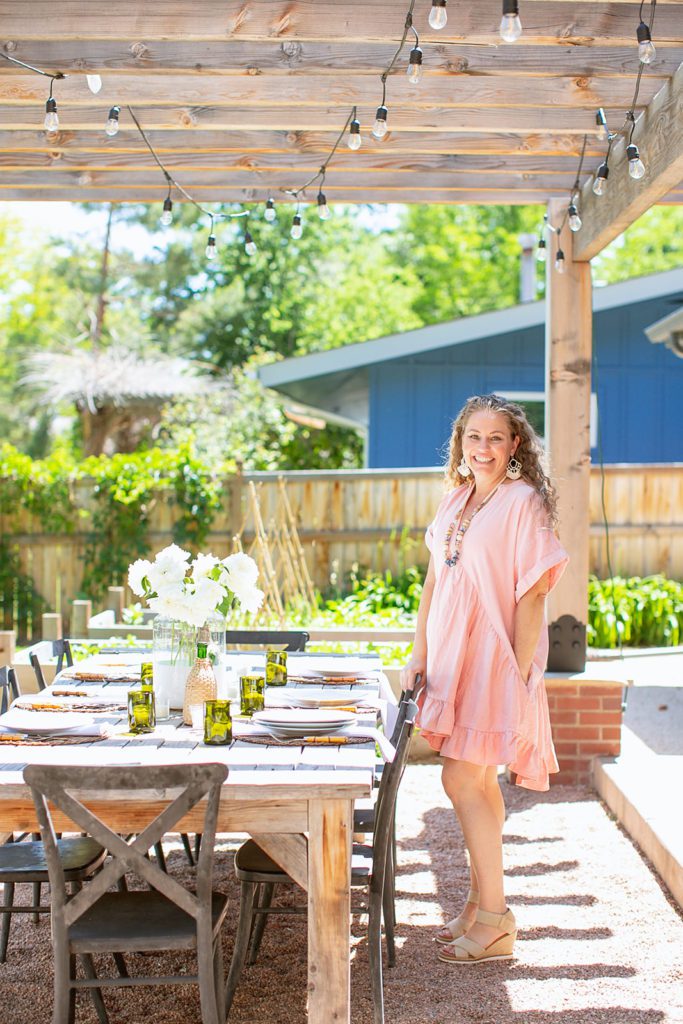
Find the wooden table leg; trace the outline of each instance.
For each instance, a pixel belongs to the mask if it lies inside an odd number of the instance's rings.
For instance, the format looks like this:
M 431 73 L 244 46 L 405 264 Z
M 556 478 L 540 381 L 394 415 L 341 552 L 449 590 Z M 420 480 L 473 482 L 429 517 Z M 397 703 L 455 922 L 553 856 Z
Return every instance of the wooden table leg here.
M 328 801 L 310 800 L 309 805 L 308 917 L 308 1024 L 350 1024 L 350 869 L 353 802 L 337 799 Z

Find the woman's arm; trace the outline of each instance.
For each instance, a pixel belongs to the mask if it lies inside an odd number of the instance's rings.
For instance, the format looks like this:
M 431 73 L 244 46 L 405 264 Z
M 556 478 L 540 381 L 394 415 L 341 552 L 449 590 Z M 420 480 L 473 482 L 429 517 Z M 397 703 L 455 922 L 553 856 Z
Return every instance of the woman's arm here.
M 415 677 L 419 672 L 425 678 L 427 659 L 427 649 L 426 628 L 428 615 L 434 590 L 435 576 L 432 557 L 430 557 L 429 565 L 424 582 L 418 610 L 414 644 L 411 659 L 401 672 L 401 685 L 403 689 L 413 689 Z
M 514 622 L 514 629 L 513 650 L 522 676 L 525 682 L 528 680 L 533 658 L 537 647 L 543 620 L 545 600 L 549 589 L 550 572 L 546 572 L 533 587 L 528 590 L 520 599 L 516 606 Z

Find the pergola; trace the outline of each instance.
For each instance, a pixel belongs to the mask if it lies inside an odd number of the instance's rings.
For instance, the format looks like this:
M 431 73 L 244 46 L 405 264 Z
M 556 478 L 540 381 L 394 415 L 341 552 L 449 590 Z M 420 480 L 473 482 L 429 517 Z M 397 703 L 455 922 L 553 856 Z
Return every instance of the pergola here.
M 563 538 L 572 555 L 571 566 L 553 596 L 553 618 L 566 613 L 585 624 L 588 556 L 589 424 L 591 348 L 591 259 L 654 203 L 683 203 L 683 3 L 658 0 L 653 30 L 657 61 L 643 66 L 633 137 L 648 171 L 641 181 L 627 174 L 624 137 L 613 142 L 608 190 L 599 198 L 591 191 L 592 175 L 607 151 L 594 115 L 603 107 L 611 130 L 620 128 L 632 103 L 639 66 L 636 31 L 640 18 L 650 19 L 650 3 L 585 0 L 519 0 L 524 35 L 512 45 L 500 40 L 501 0 L 448 1 L 448 25 L 437 32 L 427 25 L 431 0 L 416 0 L 413 18 L 425 56 L 422 83 L 411 85 L 405 73 L 413 33 L 387 81 L 388 133 L 380 142 L 369 133 L 383 94 L 380 76 L 389 65 L 403 31 L 409 1 L 321 0 L 166 0 L 162 2 L 82 0 L 6 0 L 0 3 L 3 53 L 67 78 L 54 82 L 60 129 L 47 135 L 42 127 L 49 81 L 3 60 L 0 64 L 0 199 L 162 203 L 168 186 L 126 109 L 131 106 L 167 170 L 200 203 L 292 201 L 283 189 L 297 189 L 321 167 L 354 105 L 362 128 L 362 147 L 353 153 L 342 142 L 327 170 L 324 190 L 330 203 L 432 203 L 547 204 L 550 224 L 562 224 L 586 137 L 579 203 L 583 226 L 574 236 L 565 226 L 561 238 L 567 273 L 555 274 L 549 259 L 547 285 L 547 430 L 554 472 L 560 487 Z M 103 131 L 110 106 L 121 106 L 119 133 L 111 139 Z M 86 86 L 85 74 L 101 74 L 102 90 L 94 95 Z M 583 655 L 569 633 L 569 661 Z M 551 233 L 547 243 L 552 255 L 558 238 Z M 317 186 L 302 197 L 315 203 Z

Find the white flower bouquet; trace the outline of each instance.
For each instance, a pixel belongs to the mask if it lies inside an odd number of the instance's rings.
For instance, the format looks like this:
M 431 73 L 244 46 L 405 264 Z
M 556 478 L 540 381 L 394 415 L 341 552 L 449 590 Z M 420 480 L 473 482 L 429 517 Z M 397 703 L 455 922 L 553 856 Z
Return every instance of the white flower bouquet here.
M 199 554 L 191 561 L 191 554 L 173 543 L 156 554 L 153 561 L 139 559 L 130 565 L 128 572 L 128 583 L 134 594 L 146 600 L 149 607 L 159 614 L 200 628 L 213 613 L 227 615 L 235 596 L 245 610 L 252 613 L 258 611 L 264 599 L 264 593 L 257 588 L 258 568 L 254 560 L 244 553 L 235 553 L 221 560 L 209 554 Z

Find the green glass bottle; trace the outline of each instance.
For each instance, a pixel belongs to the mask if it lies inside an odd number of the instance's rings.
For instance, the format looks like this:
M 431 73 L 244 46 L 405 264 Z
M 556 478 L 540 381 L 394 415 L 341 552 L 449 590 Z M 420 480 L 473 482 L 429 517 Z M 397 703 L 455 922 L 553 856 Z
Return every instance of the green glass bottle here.
M 151 707 L 151 716 L 150 724 L 153 729 L 156 725 L 156 713 L 154 696 L 153 677 L 153 663 L 141 663 L 141 690 L 152 694 Z

